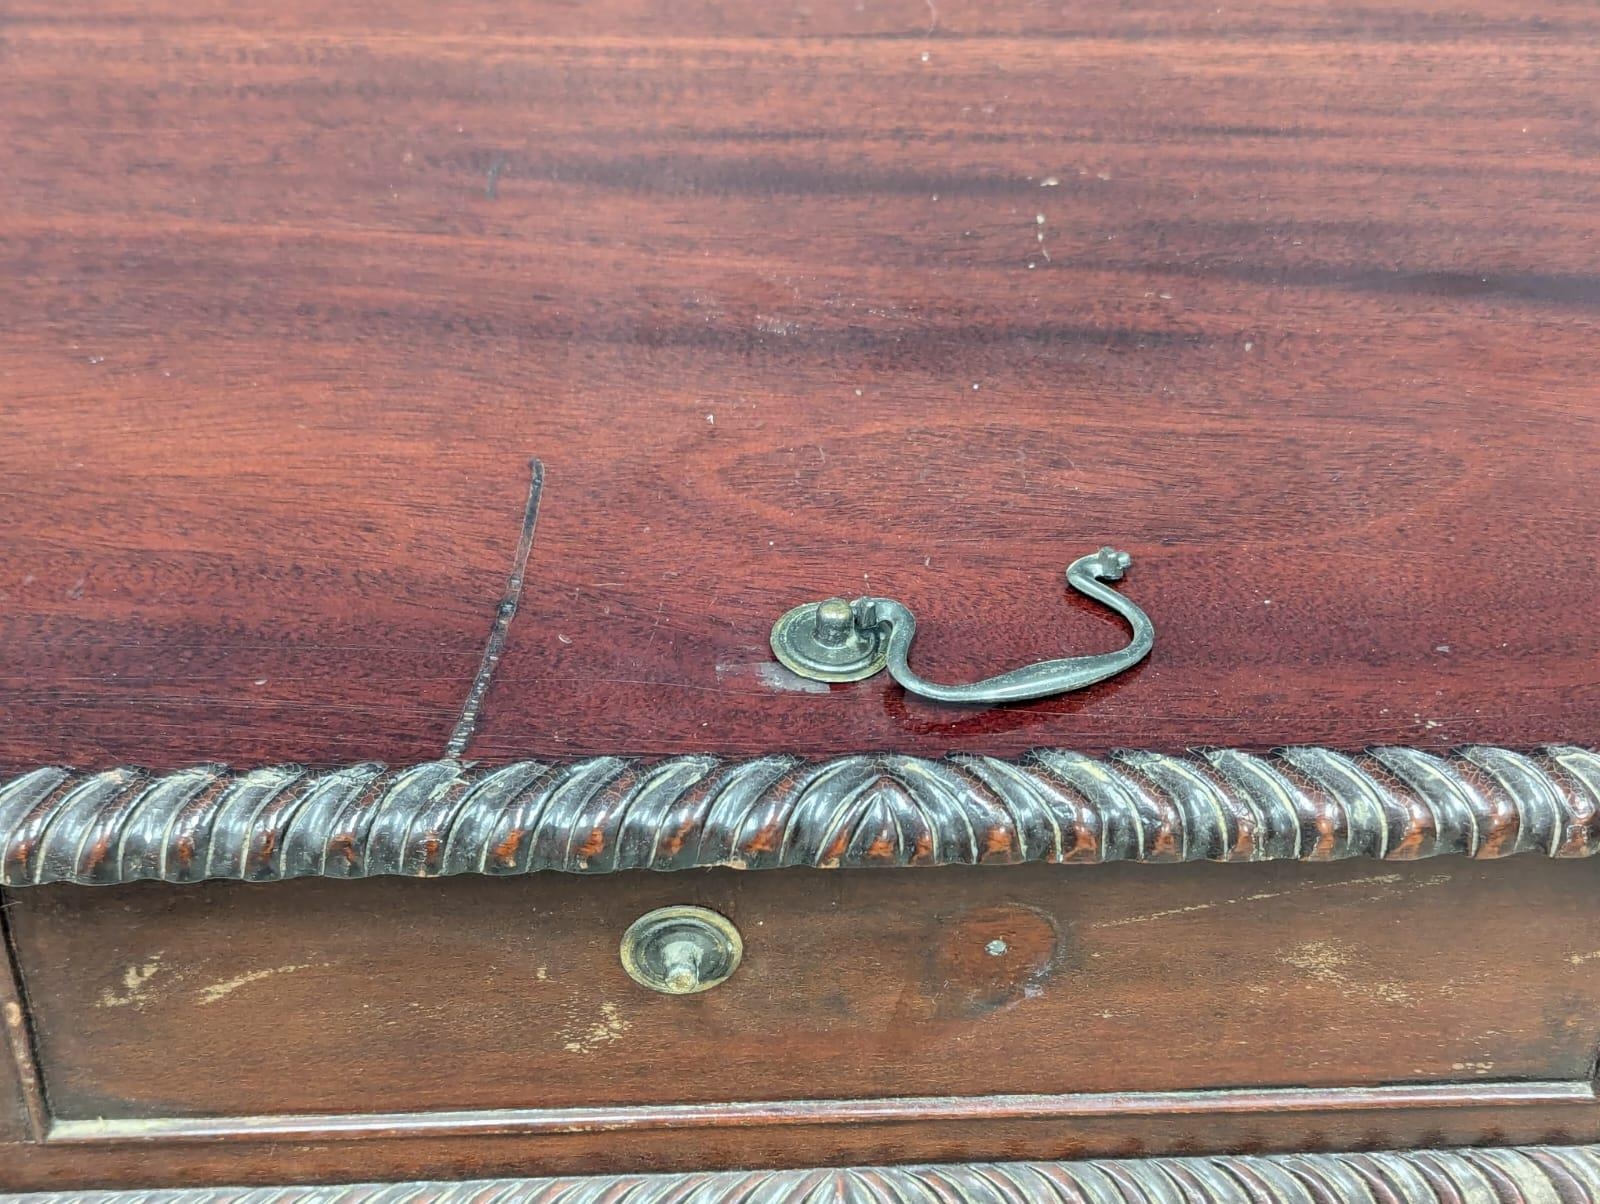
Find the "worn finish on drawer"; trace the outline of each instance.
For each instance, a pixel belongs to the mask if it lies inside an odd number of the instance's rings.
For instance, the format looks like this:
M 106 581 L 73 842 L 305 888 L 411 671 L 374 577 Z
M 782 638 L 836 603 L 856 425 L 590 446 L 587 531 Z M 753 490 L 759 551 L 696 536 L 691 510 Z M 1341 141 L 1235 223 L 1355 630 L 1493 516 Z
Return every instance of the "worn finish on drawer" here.
M 304 881 L 259 887 L 220 882 L 196 887 L 43 888 L 17 894 L 10 921 L 29 990 L 52 1005 L 34 1019 L 45 1081 L 58 1118 L 149 1117 L 372 1110 L 560 1107 L 713 1101 L 1120 1091 L 1525 1079 L 1586 1080 L 1600 1027 L 1600 930 L 1592 911 L 1597 865 L 1522 858 L 1498 863 L 1193 866 L 742 874 L 724 871 L 586 879 Z M 744 933 L 745 963 L 728 983 L 692 998 L 653 995 L 625 977 L 616 952 L 624 928 L 645 910 L 670 903 L 698 903 L 726 913 Z
M 0 1145 L 35 1136 L 42 1126 L 42 1102 L 39 1098 L 27 1028 L 26 1012 L 4 947 L 0 945 Z M 0 935 L 5 926 L 0 922 Z

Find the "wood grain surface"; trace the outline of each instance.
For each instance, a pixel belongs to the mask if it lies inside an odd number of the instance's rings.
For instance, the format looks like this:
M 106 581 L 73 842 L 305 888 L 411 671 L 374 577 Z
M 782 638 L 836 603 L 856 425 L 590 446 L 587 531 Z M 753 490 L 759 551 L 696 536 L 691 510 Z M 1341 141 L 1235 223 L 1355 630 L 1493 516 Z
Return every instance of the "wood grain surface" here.
M 545 1117 L 544 1130 L 587 1124 L 617 1132 L 685 1126 L 649 1120 L 651 1107 L 698 1103 L 737 1128 L 743 1101 L 811 1101 L 813 1123 L 828 1122 L 821 1100 L 935 1123 L 1057 1117 L 1065 1132 L 1142 1110 L 1134 1094 L 1105 1116 L 1103 1104 L 997 1098 L 1219 1089 L 1560 1082 L 1581 1093 L 1572 1113 L 1599 1119 L 1589 1083 L 1600 1011 L 1600 940 L 1588 915 L 1600 864 L 1523 859 L 1504 863 L 1273 865 L 932 870 L 919 873 L 703 872 L 578 880 L 552 874 L 509 880 L 323 882 L 38 888 L 17 894 L 10 914 L 21 967 L 39 1008 L 34 1033 L 54 1118 L 83 1123 L 84 1138 L 115 1136 L 95 1121 L 502 1109 L 603 1109 L 603 1116 Z M 657 995 L 628 980 L 617 956 L 622 933 L 640 914 L 671 903 L 711 907 L 739 927 L 745 959 L 730 981 L 692 998 Z M 1283 1104 L 1253 1110 L 1261 1139 L 1284 1143 L 1281 1117 L 1306 1109 Z M 900 1158 L 934 1157 L 939 1147 L 906 1146 Z M 490 1129 L 542 1127 L 490 1116 Z M 305 1135 L 327 1127 L 313 1118 L 290 1126 Z M 1191 1120 L 1190 1134 L 1205 1134 L 1216 1116 Z
M 550 470 L 525 593 L 468 755 L 483 759 L 610 752 L 1016 751 L 1036 747 L 1595 741 L 1599 694 L 1596 336 L 1600 16 L 1584 5 L 1429 0 L 1347 10 L 1290 0 L 1240 10 L 1183 2 L 1068 6 L 912 0 L 876 5 L 281 3 L 249 11 L 202 1 L 60 6 L 16 0 L 0 42 L 0 763 L 413 760 L 440 755 L 465 698 L 511 563 L 532 455 Z M 867 590 L 902 598 L 919 615 L 918 667 L 947 680 L 1122 642 L 1114 619 L 1061 588 L 1065 562 L 1110 540 L 1135 554 L 1124 588 L 1157 622 L 1155 654 L 1131 673 L 1067 699 L 975 712 L 917 702 L 884 680 L 812 693 L 769 670 L 769 623 L 796 601 Z

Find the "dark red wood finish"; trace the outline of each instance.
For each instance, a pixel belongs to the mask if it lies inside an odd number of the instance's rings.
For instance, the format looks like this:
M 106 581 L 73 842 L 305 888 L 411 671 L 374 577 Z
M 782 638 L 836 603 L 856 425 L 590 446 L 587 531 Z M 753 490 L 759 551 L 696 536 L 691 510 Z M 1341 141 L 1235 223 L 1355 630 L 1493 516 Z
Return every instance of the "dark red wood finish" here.
M 484 762 L 599 754 L 1018 753 L 1028 749 L 1600 743 L 1597 339 L 1600 15 L 1584 6 L 1460 0 L 1346 8 L 1283 0 L 1240 10 L 1180 0 L 1070 6 L 901 0 L 885 5 L 374 3 L 16 0 L 0 25 L 0 765 L 420 761 L 445 753 L 507 586 L 534 456 L 549 468 L 525 590 L 465 755 Z M 798 875 L 42 889 L 3 900 L 21 985 L 0 984 L 0 1009 L 28 1008 L 0 1060 L 0 1187 L 242 1182 L 932 1160 L 1596 1140 L 1592 863 L 1035 869 Z M 1116 621 L 1063 591 L 1063 565 L 1109 541 L 1136 557 L 1124 587 L 1156 620 L 1156 651 L 1134 671 L 1074 697 L 978 712 L 923 704 L 885 681 L 811 690 L 770 671 L 767 629 L 792 604 L 836 592 L 897 595 L 919 615 L 918 667 L 948 680 L 1121 642 Z M 612 932 L 640 908 L 700 891 L 761 933 L 739 978 L 689 1005 L 723 1018 L 698 1030 L 629 997 L 632 1046 L 606 1039 Z M 1068 977 L 1003 979 L 981 947 L 1001 925 L 1021 953 L 1078 949 Z M 544 922 L 585 978 L 539 979 L 535 922 Z M 640 1106 L 626 1126 L 526 1117 L 539 1107 Z M 971 1085 L 1047 1093 L 1056 1111 L 958 1098 Z M 871 1095 L 878 1081 L 902 1095 L 879 1115 L 826 1113 Z M 660 1118 L 691 1095 L 708 1109 L 689 1135 Z M 1214 1106 L 1220 1086 L 1297 1092 Z M 1050 913 L 1058 931 L 1018 928 L 1020 908 Z
M 277 4 L 253 13 L 196 2 L 80 9 L 26 1 L 8 6 L 0 89 L 0 764 L 409 759 L 440 754 L 473 675 L 512 558 L 530 455 L 549 464 L 545 506 L 521 607 L 469 755 L 1015 750 L 1037 747 L 1594 741 L 1600 704 L 1594 349 L 1600 249 L 1593 235 L 1598 17 L 1583 7 L 1476 2 L 1339 11 L 1292 1 L 1238 11 L 1191 4 L 1062 7 L 910 2 L 879 6 Z M 767 628 L 796 601 L 868 589 L 902 597 L 922 619 L 918 664 L 951 680 L 1122 640 L 1114 619 L 1064 596 L 1062 565 L 1108 540 L 1136 555 L 1125 588 L 1157 621 L 1156 652 L 1137 670 L 1078 696 L 978 713 L 922 704 L 884 680 L 812 694 L 767 682 Z

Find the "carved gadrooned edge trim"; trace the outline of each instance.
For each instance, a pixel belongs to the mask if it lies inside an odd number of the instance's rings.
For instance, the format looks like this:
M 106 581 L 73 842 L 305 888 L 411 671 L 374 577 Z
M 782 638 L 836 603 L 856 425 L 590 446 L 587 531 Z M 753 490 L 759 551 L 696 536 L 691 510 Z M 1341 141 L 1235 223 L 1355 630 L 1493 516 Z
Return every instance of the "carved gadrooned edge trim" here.
M 44 1193 L 0 1197 L 7 1204 L 317 1204 L 717 1204 L 1331 1204 L 1575 1204 L 1600 1200 L 1600 1147 L 1577 1146 L 1363 1153 L 968 1164 L 870 1169 L 773 1171 L 397 1184 Z
M 1600 754 L 1559 745 L 1531 753 L 1475 746 L 1442 756 L 1391 746 L 1352 756 L 1320 748 L 1290 748 L 1263 755 L 1221 749 L 1180 756 L 1127 750 L 1102 758 L 1044 750 L 1015 761 L 965 755 L 936 760 L 882 754 L 809 762 L 778 755 L 735 762 L 702 755 L 650 761 L 603 757 L 566 763 L 522 762 L 489 769 L 446 759 L 398 769 L 363 763 L 324 771 L 287 765 L 239 772 L 211 765 L 155 774 L 125 767 L 91 774 L 47 767 L 0 781 L 0 884 L 186 882 L 215 878 L 266 881 L 303 877 L 510 875 L 539 871 L 603 873 L 634 869 L 927 866 L 958 864 L 1380 859 L 1405 860 L 1453 853 L 1488 859 L 1523 852 L 1584 858 L 1600 848 Z

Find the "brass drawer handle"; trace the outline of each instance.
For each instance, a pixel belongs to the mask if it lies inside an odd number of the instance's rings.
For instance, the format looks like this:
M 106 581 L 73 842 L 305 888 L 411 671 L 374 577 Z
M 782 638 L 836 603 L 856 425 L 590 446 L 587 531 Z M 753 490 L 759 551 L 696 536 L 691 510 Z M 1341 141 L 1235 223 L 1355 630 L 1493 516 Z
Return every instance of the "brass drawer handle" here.
M 742 960 L 743 944 L 737 928 L 725 917 L 708 909 L 690 906 L 671 906 L 650 911 L 631 924 L 623 936 L 620 952 L 623 968 L 635 982 L 659 993 L 676 995 L 698 993 L 720 984 L 733 974 Z
M 778 660 L 796 674 L 818 681 L 843 682 L 865 679 L 887 667 L 892 677 L 906 690 L 939 702 L 988 704 L 1035 699 L 1082 688 L 1122 672 L 1146 656 L 1154 644 L 1154 627 L 1142 609 L 1102 582 L 1119 580 L 1131 563 L 1130 554 L 1107 547 L 1074 561 L 1066 570 L 1067 586 L 1119 613 L 1132 627 L 1132 641 L 1120 651 L 1039 662 L 965 685 L 945 685 L 926 680 L 909 668 L 908 657 L 916 622 L 908 607 L 893 599 L 865 597 L 849 601 L 839 598 L 804 604 L 786 613 L 774 626 L 770 643 Z

